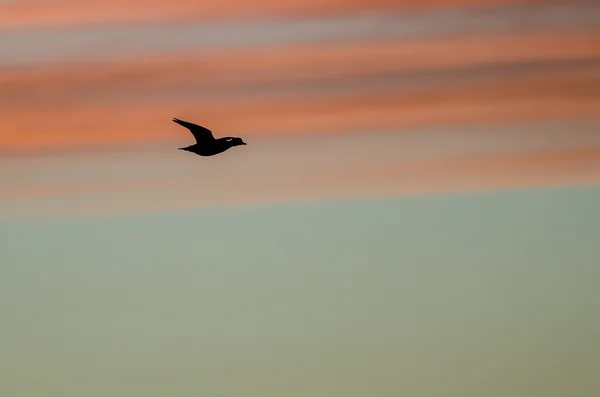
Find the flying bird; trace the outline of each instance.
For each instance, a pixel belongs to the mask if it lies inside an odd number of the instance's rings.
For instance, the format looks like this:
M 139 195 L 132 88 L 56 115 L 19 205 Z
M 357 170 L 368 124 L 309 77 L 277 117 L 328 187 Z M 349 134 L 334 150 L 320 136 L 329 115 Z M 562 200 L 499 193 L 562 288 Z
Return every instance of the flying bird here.
M 194 153 L 201 156 L 212 156 L 224 152 L 232 147 L 246 144 L 240 137 L 224 137 L 216 139 L 214 137 L 211 130 L 201 126 L 175 118 L 172 121 L 190 130 L 196 141 L 196 143 L 187 147 L 179 148 L 178 149 Z

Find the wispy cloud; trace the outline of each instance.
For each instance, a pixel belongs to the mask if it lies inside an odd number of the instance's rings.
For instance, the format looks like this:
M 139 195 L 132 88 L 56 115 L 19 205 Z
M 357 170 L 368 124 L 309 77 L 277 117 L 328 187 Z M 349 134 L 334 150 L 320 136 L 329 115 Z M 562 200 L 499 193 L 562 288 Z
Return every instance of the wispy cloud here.
M 2 121 L 2 148 L 18 150 L 86 146 L 100 144 L 144 144 L 161 141 L 175 141 L 177 136 L 184 137 L 183 132 L 169 121 L 174 116 L 199 120 L 212 127 L 218 135 L 247 134 L 315 134 L 369 130 L 401 130 L 408 127 L 435 125 L 467 125 L 475 123 L 489 124 L 520 121 L 536 121 L 596 117 L 599 103 L 598 66 L 585 72 L 577 69 L 557 76 L 556 74 L 474 82 L 445 87 L 433 84 L 427 88 L 403 90 L 377 90 L 325 95 L 304 94 L 291 97 L 254 98 L 250 96 L 234 98 L 179 101 L 175 100 L 155 101 L 151 104 L 107 105 L 85 106 L 81 108 L 67 106 L 40 108 L 31 118 L 31 110 L 14 109 L 10 117 Z
M 414 130 L 406 134 L 346 135 L 339 137 L 322 137 L 318 140 L 302 136 L 289 139 L 260 138 L 244 149 L 209 161 L 191 156 L 181 156 L 173 149 L 103 153 L 90 157 L 84 153 L 58 157 L 46 156 L 34 159 L 16 158 L 4 163 L 2 169 L 5 174 L 12 168 L 13 178 L 0 195 L 0 216 L 4 218 L 27 216 L 67 216 L 194 208 L 204 206 L 237 205 L 332 198 L 417 194 L 518 187 L 555 186 L 566 184 L 594 184 L 600 182 L 600 137 L 596 133 L 598 124 L 567 123 L 559 128 L 551 124 L 539 126 L 508 126 L 485 129 L 477 128 Z
M 170 120 L 174 115 L 202 120 L 220 134 L 274 134 L 396 129 L 419 125 L 443 125 L 588 117 L 596 116 L 600 89 L 597 77 L 600 70 L 600 36 L 595 29 L 565 34 L 547 33 L 477 37 L 464 36 L 438 40 L 386 41 L 340 45 L 318 44 L 178 55 L 30 69 L 12 69 L 0 74 L 0 84 L 5 88 L 0 94 L 0 103 L 11 113 L 0 120 L 0 146 L 4 151 L 32 149 L 124 144 L 176 140 Z
M 515 65 L 536 62 L 583 60 L 595 61 L 600 58 L 600 29 L 587 29 L 569 33 L 541 33 L 476 36 L 456 36 L 434 40 L 398 40 L 287 45 L 225 51 L 219 50 L 200 52 L 160 54 L 149 57 L 131 57 L 93 62 L 68 63 L 30 68 L 7 68 L 0 72 L 0 83 L 5 88 L 0 95 L 0 101 L 6 106 L 22 104 L 27 101 L 42 104 L 57 100 L 63 102 L 79 92 L 115 92 L 111 99 L 119 101 L 128 93 L 136 94 L 145 89 L 166 89 L 186 87 L 208 89 L 211 97 L 233 87 L 243 92 L 252 84 L 269 89 L 270 84 L 298 82 L 304 85 L 314 80 L 359 78 L 368 75 L 400 74 L 408 72 L 426 74 L 436 70 L 466 68 L 473 74 L 473 67 L 481 65 Z M 87 96 L 87 100 L 95 100 L 98 96 Z
M 330 15 L 369 10 L 379 10 L 410 9 L 414 10 L 456 6 L 479 6 L 503 4 L 548 4 L 554 1 L 542 0 L 367 0 L 348 0 L 341 2 L 337 0 L 312 0 L 275 2 L 264 0 L 207 0 L 200 2 L 182 0 L 176 1 L 154 0 L 136 0 L 124 2 L 117 0 L 93 0 L 89 1 L 69 0 L 17 0 L 0 4 L 0 27 L 30 27 L 120 23 L 155 23 L 191 21 L 203 21 L 219 19 L 263 18 L 270 17 Z
M 535 32 L 540 30 L 564 32 L 581 29 L 597 28 L 600 17 L 600 6 L 588 2 L 569 5 L 551 3 L 534 7 L 505 5 L 494 8 L 452 8 L 415 12 L 403 12 L 391 10 L 326 17 L 321 14 L 311 18 L 248 20 L 206 23 L 166 24 L 155 24 L 140 26 L 124 25 L 114 26 L 110 25 L 55 28 L 49 29 L 0 29 L 0 51 L 4 55 L 0 60 L 0 66 L 23 65 L 39 62 L 54 62 L 96 60 L 134 55 L 141 56 L 152 54 L 187 51 L 230 50 L 320 42 L 328 41 L 332 43 L 381 40 L 401 40 L 422 38 L 435 39 L 451 35 L 480 35 Z
M 243 203 L 361 195 L 372 195 L 552 184 L 597 182 L 600 117 L 600 7 L 593 2 L 507 1 L 320 1 L 273 3 L 251 2 L 143 2 L 83 2 L 64 0 L 57 2 L 17 1 L 0 5 L 0 163 L 3 189 L 0 196 L 0 214 L 58 214 L 163 209 L 230 202 Z M 249 146 L 210 161 L 183 155 L 173 149 L 190 141 L 190 133 L 170 121 L 175 116 L 212 127 L 216 135 L 243 135 Z M 202 178 L 204 189 L 200 192 L 192 181 Z

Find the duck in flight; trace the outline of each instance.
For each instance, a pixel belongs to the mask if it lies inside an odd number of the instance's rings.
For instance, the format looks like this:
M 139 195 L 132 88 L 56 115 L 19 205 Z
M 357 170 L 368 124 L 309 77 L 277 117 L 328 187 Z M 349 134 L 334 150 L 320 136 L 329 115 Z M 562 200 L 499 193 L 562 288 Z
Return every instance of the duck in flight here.
M 246 144 L 240 137 L 226 137 L 215 139 L 211 130 L 201 126 L 175 118 L 172 121 L 190 130 L 197 143 L 183 148 L 178 149 L 191 152 L 201 156 L 212 156 L 224 152 L 232 147 Z

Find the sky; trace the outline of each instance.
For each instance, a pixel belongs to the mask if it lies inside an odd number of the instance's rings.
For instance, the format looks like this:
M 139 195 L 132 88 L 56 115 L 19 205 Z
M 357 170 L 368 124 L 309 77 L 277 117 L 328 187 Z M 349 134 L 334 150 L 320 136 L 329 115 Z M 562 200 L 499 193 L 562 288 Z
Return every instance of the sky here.
M 599 395 L 600 386 L 594 374 L 600 360 L 600 324 L 594 315 L 600 296 L 592 287 L 600 282 L 600 215 L 600 4 L 591 0 L 314 0 L 275 2 L 260 0 L 181 1 L 147 0 L 0 0 L 0 314 L 4 320 L 0 335 L 0 355 L 0 394 L 12 396 L 304 396 L 491 395 L 532 396 Z M 194 143 L 190 133 L 170 120 L 175 117 L 205 125 L 217 136 L 241 136 L 247 144 L 209 159 L 175 149 Z

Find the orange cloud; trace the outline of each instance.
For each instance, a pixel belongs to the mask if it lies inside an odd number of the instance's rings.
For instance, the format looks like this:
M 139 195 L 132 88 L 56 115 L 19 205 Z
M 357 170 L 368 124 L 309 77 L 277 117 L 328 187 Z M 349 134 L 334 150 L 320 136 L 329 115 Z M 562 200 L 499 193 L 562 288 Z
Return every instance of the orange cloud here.
M 341 79 L 369 75 L 465 67 L 474 65 L 507 62 L 549 61 L 600 58 L 600 30 L 587 30 L 557 34 L 545 32 L 489 36 L 456 36 L 444 39 L 405 41 L 358 42 L 334 44 L 282 46 L 230 51 L 214 51 L 201 53 L 163 54 L 145 58 L 101 61 L 85 64 L 40 65 L 34 68 L 0 71 L 0 84 L 3 88 L 0 97 L 10 107 L 21 96 L 38 100 L 46 95 L 54 102 L 53 94 L 65 92 L 71 97 L 73 91 L 85 93 L 89 90 L 125 87 L 129 91 L 146 87 L 164 87 L 177 84 L 200 84 L 209 88 L 251 84 L 306 82 L 316 79 L 331 78 Z
M 218 51 L 206 54 L 177 55 L 55 67 L 41 67 L 29 70 L 7 70 L 0 74 L 0 101 L 9 112 L 0 121 L 0 148 L 6 151 L 71 148 L 100 145 L 126 145 L 141 141 L 146 143 L 189 138 L 170 124 L 172 116 L 202 121 L 220 135 L 311 133 L 401 129 L 414 126 L 449 125 L 587 117 L 597 116 L 600 87 L 600 33 L 594 29 L 566 34 L 539 33 L 479 37 L 475 36 L 401 42 L 391 41 L 312 46 L 302 45 L 254 50 Z M 193 98 L 163 93 L 176 92 L 193 89 Z M 489 65 L 493 73 L 477 74 L 477 68 Z M 502 65 L 534 64 L 521 70 Z M 369 82 L 378 76 L 386 77 L 385 84 Z M 576 62 L 563 67 L 563 61 Z
M 415 39 L 296 44 L 228 50 L 110 57 L 94 62 L 55 64 L 40 62 L 27 68 L 0 69 L 0 105 L 5 111 L 0 119 L 0 152 L 14 156 L 0 156 L 0 176 L 5 182 L 0 195 L 0 216 L 99 214 L 206 206 L 366 196 L 396 195 L 473 190 L 600 183 L 600 142 L 588 131 L 576 128 L 584 120 L 600 123 L 600 29 L 574 28 L 554 31 L 532 30 L 507 33 L 432 36 Z M 95 1 L 61 0 L 50 2 L 34 0 L 0 5 L 0 27 L 21 27 L 215 20 L 219 19 L 339 14 L 368 9 L 394 10 L 527 3 L 549 4 L 547 0 L 348 0 L 312 0 L 291 2 L 241 1 Z M 249 143 L 248 149 L 203 163 L 198 158 L 182 155 L 173 148 L 190 143 L 191 135 L 170 121 L 174 116 L 208 125 L 218 135 L 242 135 Z M 499 129 L 531 122 L 553 126 L 554 121 L 570 121 L 570 136 L 542 132 L 532 146 L 529 129 L 505 142 L 501 151 L 492 146 Z M 478 126 L 478 143 L 454 143 L 467 126 Z M 439 131 L 419 141 L 400 140 L 413 132 L 425 133 L 432 126 Z M 78 154 L 80 150 L 119 146 L 126 153 L 121 157 L 117 151 Z M 393 138 L 377 138 L 377 131 L 394 131 Z M 18 154 L 39 150 L 38 155 L 25 159 Z M 166 149 L 147 155 L 154 144 Z M 63 156 L 45 157 L 50 151 L 62 151 Z M 203 189 L 189 182 L 201 178 Z M 268 149 L 277 139 L 282 145 Z M 222 182 L 236 178 L 236 184 Z
M 595 116 L 600 103 L 599 99 L 582 96 L 566 98 L 541 94 L 528 97 L 521 92 L 521 98 L 510 97 L 498 98 L 480 91 L 479 95 L 464 93 L 462 98 L 433 96 L 419 99 L 367 97 L 351 101 L 312 101 L 311 105 L 271 103 L 252 104 L 237 106 L 227 105 L 220 108 L 203 106 L 206 117 L 200 117 L 220 135 L 253 135 L 259 132 L 275 134 L 281 131 L 300 134 L 320 133 L 324 131 L 335 133 L 383 129 L 396 129 L 444 125 L 449 127 L 463 124 L 493 124 L 520 121 L 535 121 L 569 119 Z M 175 130 L 170 123 L 170 116 L 157 106 L 132 109 L 90 109 L 76 113 L 64 112 L 45 115 L 38 113 L 39 120 L 28 120 L 26 114 L 19 115 L 18 125 L 9 128 L 17 134 L 7 136 L 2 143 L 2 148 L 14 150 L 61 148 L 104 145 L 147 143 L 172 140 L 183 143 L 190 139 L 182 129 Z M 192 107 L 175 106 L 172 113 L 197 114 Z
M 174 116 L 201 121 L 215 130 L 218 135 L 297 134 L 401 129 L 410 127 L 441 126 L 569 119 L 584 117 L 597 117 L 600 106 L 600 65 L 588 69 L 546 74 L 531 72 L 525 76 L 511 75 L 500 78 L 471 81 L 467 80 L 441 86 L 435 84 L 406 90 L 384 89 L 322 95 L 308 94 L 284 97 L 206 99 L 194 101 L 158 101 L 148 104 L 109 105 L 85 107 L 68 106 L 41 108 L 32 114 L 30 109 L 14 109 L 9 116 L 0 120 L 0 147 L 6 150 L 15 150 L 143 143 L 173 140 L 182 143 L 190 138 L 169 121 Z
M 424 9 L 437 7 L 510 4 L 548 4 L 549 0 L 344 0 L 311 0 L 278 2 L 267 0 L 210 0 L 198 1 L 180 0 L 176 1 L 156 0 L 132 0 L 125 2 L 117 0 L 87 1 L 71 0 L 39 1 L 17 1 L 0 5 L 0 27 L 26 27 L 100 24 L 120 22 L 142 22 L 151 23 L 162 22 L 215 20 L 231 18 L 241 18 L 271 16 L 299 16 L 337 14 L 376 9 L 398 10 L 403 9 Z
M 270 160 L 278 163 L 279 169 L 269 169 L 269 163 L 249 168 L 243 165 L 251 156 L 237 162 L 231 158 L 227 169 L 219 168 L 218 175 L 205 167 L 195 171 L 194 177 L 202 179 L 202 190 L 189 182 L 192 175 L 157 177 L 143 176 L 127 180 L 81 181 L 34 186 L 6 191 L 1 196 L 0 217 L 93 215 L 196 208 L 207 206 L 238 205 L 354 197 L 390 196 L 504 189 L 519 187 L 540 187 L 574 185 L 600 185 L 600 147 L 561 149 L 490 154 L 460 154 L 404 161 L 401 155 L 389 157 L 393 154 L 372 152 L 366 161 L 357 162 L 353 155 L 364 155 L 364 150 L 353 144 L 342 140 L 337 142 L 348 153 L 342 157 L 333 155 L 334 162 L 329 165 L 321 159 L 295 164 L 298 157 L 309 153 L 295 153 L 293 162 Z M 236 184 L 222 183 L 222 179 L 234 178 Z M 288 145 L 292 147 L 297 143 L 290 141 Z M 245 156 L 241 151 L 236 158 Z M 172 191 L 178 191 L 176 195 L 168 194 Z

